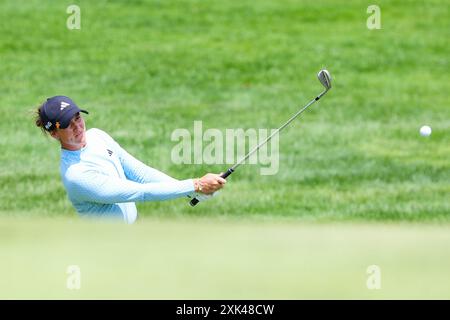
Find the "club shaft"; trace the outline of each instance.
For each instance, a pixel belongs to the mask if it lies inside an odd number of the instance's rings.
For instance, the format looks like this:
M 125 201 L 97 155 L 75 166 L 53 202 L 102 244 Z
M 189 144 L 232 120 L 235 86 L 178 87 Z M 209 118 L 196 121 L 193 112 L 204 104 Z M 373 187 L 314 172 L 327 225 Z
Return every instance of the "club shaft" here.
M 320 99 L 329 89 L 323 91 L 300 110 L 296 113 L 280 127 L 275 131 L 271 135 L 252 150 L 245 156 L 220 176 L 223 178 L 225 178 L 232 174 L 238 166 L 239 167 L 243 163 L 254 153 L 258 150 L 265 144 L 272 139 L 272 137 L 279 133 L 283 129 L 288 125 L 312 104 Z M 192 198 L 190 202 L 190 206 L 195 206 L 200 201 L 196 198 Z
M 287 126 L 304 111 L 311 105 L 322 97 L 326 92 L 326 90 L 320 94 L 312 100 L 300 110 L 296 113 L 280 127 L 270 135 L 267 139 L 262 142 L 246 155 L 239 161 L 231 167 L 232 171 L 233 171 L 248 159 L 251 155 L 257 151 L 265 144 L 271 140 L 273 136 L 277 134 Z

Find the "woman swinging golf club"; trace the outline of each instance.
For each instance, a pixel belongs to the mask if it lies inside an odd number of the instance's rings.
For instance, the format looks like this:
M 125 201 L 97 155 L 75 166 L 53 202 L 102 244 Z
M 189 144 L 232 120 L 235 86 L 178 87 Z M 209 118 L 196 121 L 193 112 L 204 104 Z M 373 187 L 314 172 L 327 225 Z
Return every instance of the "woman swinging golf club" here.
M 60 173 L 69 199 L 79 214 L 83 216 L 98 217 L 117 217 L 128 223 L 133 223 L 137 217 L 136 202 L 166 200 L 189 196 L 201 200 L 206 200 L 213 193 L 223 187 L 227 181 L 218 174 L 209 173 L 200 178 L 181 180 L 175 179 L 162 172 L 148 166 L 139 161 L 128 153 L 104 131 L 94 128 L 86 130 L 85 123 L 81 113 L 89 113 L 81 109 L 69 98 L 65 96 L 54 96 L 46 100 L 37 110 L 35 122 L 43 131 L 60 142 L 61 148 Z

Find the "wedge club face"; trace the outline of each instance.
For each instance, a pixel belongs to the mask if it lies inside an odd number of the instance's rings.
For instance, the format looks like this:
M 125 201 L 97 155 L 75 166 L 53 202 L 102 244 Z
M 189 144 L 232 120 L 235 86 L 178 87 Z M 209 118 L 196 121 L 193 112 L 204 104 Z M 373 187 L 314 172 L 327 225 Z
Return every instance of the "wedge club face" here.
M 323 69 L 318 74 L 318 78 L 319 80 L 326 89 L 328 91 L 331 87 L 331 76 L 329 72 L 327 70 Z

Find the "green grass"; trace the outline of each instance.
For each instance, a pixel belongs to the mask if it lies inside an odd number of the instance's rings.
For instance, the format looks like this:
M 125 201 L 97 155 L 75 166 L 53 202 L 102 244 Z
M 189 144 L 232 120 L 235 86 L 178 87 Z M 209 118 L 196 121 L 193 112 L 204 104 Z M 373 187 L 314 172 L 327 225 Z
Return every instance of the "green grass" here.
M 174 165 L 169 155 L 175 144 L 169 140 L 175 128 L 192 129 L 194 120 L 203 120 L 203 128 L 275 128 L 321 90 L 314 74 L 322 67 L 330 68 L 335 80 L 332 92 L 280 136 L 280 170 L 276 176 L 260 176 L 258 167 L 251 164 L 240 169 L 219 197 L 192 210 L 184 200 L 139 204 L 139 214 L 158 216 L 246 216 L 288 216 L 301 219 L 330 221 L 450 221 L 450 207 L 447 198 L 450 191 L 449 140 L 450 126 L 448 67 L 449 5 L 441 1 L 380 1 L 382 30 L 369 31 L 366 27 L 366 1 L 352 1 L 338 6 L 332 1 L 221 1 L 78 1 L 81 11 L 81 30 L 66 30 L 66 3 L 62 1 L 29 1 L 22 3 L 6 0 L 0 4 L 1 33 L 0 48 L 0 114 L 3 119 L 1 129 L 0 214 L 13 216 L 25 211 L 41 216 L 71 216 L 75 214 L 66 197 L 58 172 L 59 151 L 56 143 L 41 136 L 27 112 L 51 95 L 66 94 L 92 113 L 87 118 L 87 126 L 100 128 L 108 132 L 124 147 L 141 160 L 178 178 L 195 177 L 209 171 L 223 171 L 228 165 Z M 419 136 L 418 129 L 423 124 L 432 125 L 433 135 L 426 139 Z
M 76 220 L 60 219 L 4 219 L 0 220 L 0 275 L 0 299 L 219 299 L 448 299 L 450 295 L 448 273 L 450 262 L 447 252 L 450 244 L 449 226 L 425 225 L 357 225 L 347 224 L 327 225 L 235 220 L 179 219 L 172 221 L 146 218 L 137 225 L 125 228 L 122 224 L 99 224 Z M 70 276 L 66 270 L 73 264 L 80 268 L 80 290 L 68 290 L 67 283 Z M 380 289 L 368 289 L 367 282 L 370 276 L 366 270 L 373 265 L 378 266 L 380 271 Z
M 306 298 L 449 298 L 448 261 L 450 209 L 450 146 L 449 71 L 450 5 L 444 1 L 380 1 L 382 30 L 367 30 L 367 1 L 354 0 L 339 4 L 331 0 L 299 1 L 290 0 L 190 1 L 75 1 L 81 8 L 81 30 L 66 29 L 66 8 L 72 1 L 0 1 L 0 8 L 0 236 L 0 298 L 205 298 L 293 299 Z M 314 75 L 325 66 L 333 74 L 333 89 L 280 136 L 280 171 L 274 176 L 261 176 L 258 165 L 241 166 L 218 197 L 191 209 L 185 199 L 137 204 L 141 219 L 133 226 L 80 222 L 67 198 L 59 176 L 59 145 L 38 133 L 29 112 L 49 96 L 61 94 L 70 96 L 82 107 L 90 110 L 86 126 L 104 129 L 128 151 L 146 163 L 180 179 L 226 170 L 227 165 L 178 165 L 171 162 L 172 132 L 179 127 L 192 131 L 194 120 L 202 120 L 205 129 L 276 128 L 322 89 Z M 72 292 L 65 287 L 67 265 L 78 264 L 82 269 L 82 290 Z M 382 272 L 382 290 L 368 290 L 366 285 L 368 265 L 379 265 Z M 429 138 L 420 137 L 418 130 L 426 123 L 434 130 Z

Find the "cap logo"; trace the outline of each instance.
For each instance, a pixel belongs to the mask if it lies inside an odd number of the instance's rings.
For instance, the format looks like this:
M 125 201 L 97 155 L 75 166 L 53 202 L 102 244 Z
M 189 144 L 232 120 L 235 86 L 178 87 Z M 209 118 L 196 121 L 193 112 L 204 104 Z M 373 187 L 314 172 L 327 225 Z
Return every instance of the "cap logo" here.
M 60 123 L 58 122 L 56 122 L 55 125 L 58 130 L 60 127 Z
M 52 123 L 51 122 L 47 122 L 45 126 L 46 129 L 48 130 L 52 125 Z
M 61 103 L 60 109 L 61 111 L 65 109 L 66 107 L 70 105 L 70 104 L 63 101 Z

